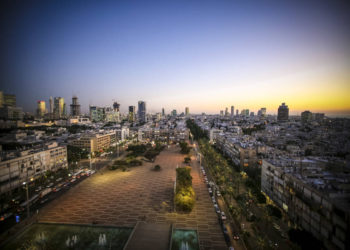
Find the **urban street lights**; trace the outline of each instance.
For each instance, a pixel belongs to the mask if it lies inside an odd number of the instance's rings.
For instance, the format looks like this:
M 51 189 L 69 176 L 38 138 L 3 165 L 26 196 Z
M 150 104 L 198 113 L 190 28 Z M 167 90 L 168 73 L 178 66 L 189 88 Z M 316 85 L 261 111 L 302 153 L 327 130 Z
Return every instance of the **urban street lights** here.
M 29 206 L 29 195 L 28 180 L 25 182 L 23 182 L 23 185 L 25 185 L 26 193 L 26 203 L 27 213 L 27 217 L 28 219 L 30 215 Z M 31 178 L 30 181 L 32 181 L 35 179 Z

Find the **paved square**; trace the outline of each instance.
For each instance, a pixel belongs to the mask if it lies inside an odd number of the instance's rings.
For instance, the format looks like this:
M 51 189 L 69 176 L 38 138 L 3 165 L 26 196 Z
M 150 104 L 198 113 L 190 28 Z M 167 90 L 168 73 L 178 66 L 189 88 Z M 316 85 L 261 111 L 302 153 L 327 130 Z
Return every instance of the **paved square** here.
M 127 172 L 105 170 L 101 173 L 97 173 L 76 186 L 60 197 L 46 206 L 40 213 L 39 222 L 47 222 L 85 224 L 97 224 L 134 227 L 138 221 L 144 221 L 148 223 L 164 224 L 173 224 L 173 228 L 194 229 L 198 230 L 200 249 L 227 249 L 222 232 L 218 223 L 218 219 L 216 214 L 206 186 L 200 178 L 199 164 L 192 158 L 192 169 L 193 185 L 197 199 L 195 207 L 191 213 L 185 214 L 173 212 L 173 191 L 177 165 L 182 167 L 184 156 L 179 153 L 179 147 L 174 146 L 165 150 L 159 155 L 154 163 L 144 163 L 143 166 L 132 168 Z M 163 168 L 158 172 L 151 170 L 157 163 Z

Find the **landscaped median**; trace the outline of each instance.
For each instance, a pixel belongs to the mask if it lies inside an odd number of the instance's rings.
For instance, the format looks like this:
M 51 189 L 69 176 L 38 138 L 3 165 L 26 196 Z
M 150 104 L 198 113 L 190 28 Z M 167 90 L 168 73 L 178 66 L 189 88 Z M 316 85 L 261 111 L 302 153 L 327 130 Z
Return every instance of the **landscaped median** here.
M 181 167 L 176 169 L 176 179 L 175 202 L 176 210 L 179 211 L 189 212 L 193 209 L 195 202 L 195 193 L 193 189 L 192 184 L 191 167 Z

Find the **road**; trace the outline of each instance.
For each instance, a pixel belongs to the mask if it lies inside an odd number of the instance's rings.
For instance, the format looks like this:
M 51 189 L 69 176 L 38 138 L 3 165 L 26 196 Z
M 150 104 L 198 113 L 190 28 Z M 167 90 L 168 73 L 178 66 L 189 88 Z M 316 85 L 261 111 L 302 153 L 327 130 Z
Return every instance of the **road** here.
M 232 217 L 231 216 L 227 206 L 224 201 L 222 197 L 218 197 L 216 194 L 216 190 L 213 190 L 213 196 L 214 196 L 221 211 L 225 212 L 226 217 L 227 215 L 227 220 L 224 221 L 223 224 L 226 228 L 227 229 L 230 241 L 230 245 L 234 247 L 234 249 L 242 250 L 246 250 L 243 240 L 240 236 L 240 240 L 235 240 L 233 239 L 233 235 L 240 231 L 238 227 L 235 224 Z M 205 170 L 205 172 L 209 182 L 211 181 L 215 183 L 215 179 L 212 176 L 209 169 L 208 169 L 202 161 L 201 163 Z M 200 150 L 195 146 L 199 144 L 198 143 L 193 145 L 196 153 Z M 200 170 L 200 175 L 203 180 L 205 176 L 204 176 L 202 172 Z

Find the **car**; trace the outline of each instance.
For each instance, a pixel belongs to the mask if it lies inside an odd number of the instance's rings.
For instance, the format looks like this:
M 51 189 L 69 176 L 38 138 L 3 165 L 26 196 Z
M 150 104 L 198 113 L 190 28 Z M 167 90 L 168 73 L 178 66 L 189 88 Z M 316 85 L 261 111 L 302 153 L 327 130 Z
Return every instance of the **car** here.
M 220 209 L 217 207 L 215 207 L 216 213 L 219 214 L 221 213 Z
M 221 194 L 218 190 L 217 193 L 216 193 L 219 198 L 221 195 Z
M 226 220 L 227 218 L 224 212 L 222 210 L 221 215 L 222 220 Z
M 40 192 L 42 189 L 42 187 L 40 186 L 34 190 L 36 191 L 34 192 Z
M 233 233 L 233 239 L 235 240 L 239 240 L 240 238 L 239 234 L 234 232 Z
M 49 188 L 53 186 L 54 184 L 55 183 L 50 183 L 45 187 Z
M 48 198 L 44 198 L 46 199 L 43 199 L 39 202 L 42 204 L 43 204 L 48 201 Z

